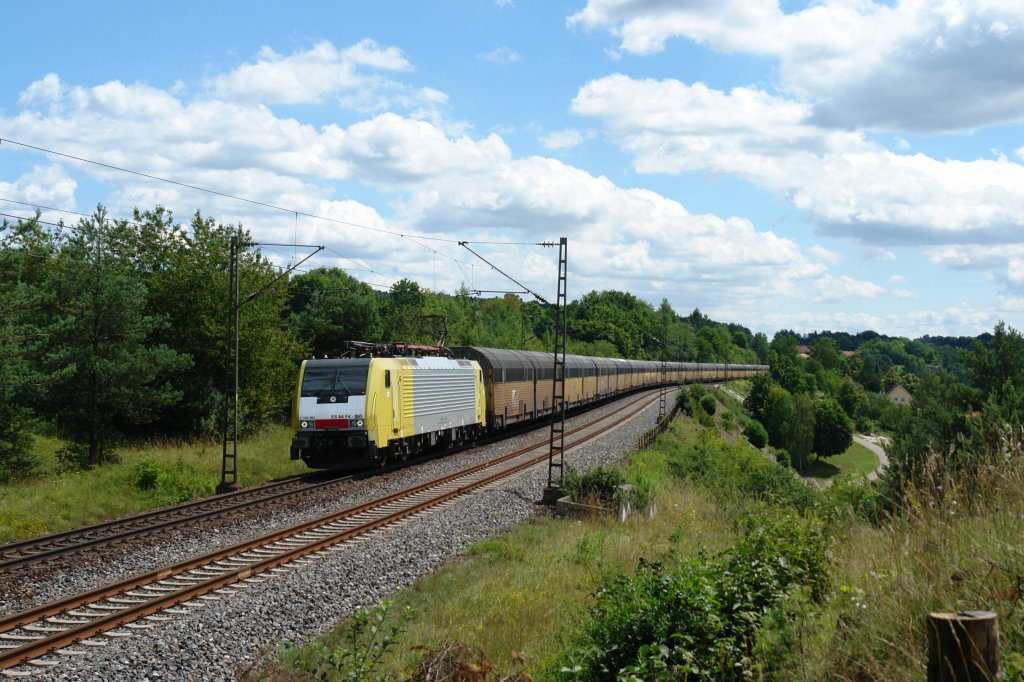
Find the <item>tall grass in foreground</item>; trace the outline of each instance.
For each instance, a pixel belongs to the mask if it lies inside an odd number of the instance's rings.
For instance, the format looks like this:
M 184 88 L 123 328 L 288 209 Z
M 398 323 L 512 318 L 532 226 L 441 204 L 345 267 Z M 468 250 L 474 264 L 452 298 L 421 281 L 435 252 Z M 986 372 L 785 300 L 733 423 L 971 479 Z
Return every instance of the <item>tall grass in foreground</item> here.
M 44 464 L 36 476 L 0 486 L 0 543 L 76 527 L 213 494 L 221 475 L 222 445 L 221 441 L 200 441 L 189 443 L 156 443 L 125 448 L 120 451 L 121 461 L 84 471 L 60 473 L 55 461 L 56 442 L 41 438 L 38 449 L 43 453 Z M 239 443 L 238 465 L 240 485 L 250 486 L 307 470 L 301 462 L 291 462 L 288 453 L 290 432 L 285 427 L 274 427 Z
M 989 610 L 999 614 L 1005 680 L 1024 680 L 1024 508 L 1024 447 L 1019 429 L 996 451 L 980 457 L 976 469 L 957 483 L 947 478 L 941 488 L 911 491 L 906 501 L 905 513 L 876 526 L 851 522 L 836 549 L 834 580 L 837 594 L 829 613 L 819 619 L 832 635 L 811 645 L 791 679 L 801 680 L 923 680 L 927 662 L 925 618 L 930 611 Z M 943 455 L 932 455 L 930 465 L 938 472 Z

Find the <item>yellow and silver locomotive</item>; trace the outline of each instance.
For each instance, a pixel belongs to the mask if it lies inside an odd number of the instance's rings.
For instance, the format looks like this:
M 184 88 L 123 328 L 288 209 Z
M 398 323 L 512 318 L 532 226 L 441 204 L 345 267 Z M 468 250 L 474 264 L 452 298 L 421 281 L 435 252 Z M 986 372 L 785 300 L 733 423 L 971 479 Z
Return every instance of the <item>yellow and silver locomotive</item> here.
M 301 459 L 311 468 L 334 469 L 359 468 L 403 460 L 429 447 L 457 445 L 478 438 L 485 424 L 483 376 L 478 362 L 444 357 L 360 357 L 305 360 L 301 365 L 293 403 L 293 428 L 295 433 L 291 446 L 291 459 Z

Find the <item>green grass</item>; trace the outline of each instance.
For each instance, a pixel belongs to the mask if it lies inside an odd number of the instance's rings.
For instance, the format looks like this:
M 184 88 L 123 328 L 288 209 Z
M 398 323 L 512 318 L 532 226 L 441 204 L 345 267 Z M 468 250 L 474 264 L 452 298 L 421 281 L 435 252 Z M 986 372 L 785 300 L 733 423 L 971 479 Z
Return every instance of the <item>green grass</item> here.
M 44 462 L 30 477 L 0 486 L 0 542 L 7 542 L 98 522 L 212 494 L 221 476 L 222 444 L 219 440 L 179 444 L 173 443 L 142 445 L 120 449 L 121 462 L 102 466 L 86 471 L 61 474 L 55 454 L 62 444 L 54 439 L 38 437 L 35 448 Z M 288 453 L 290 431 L 284 427 L 274 427 L 238 444 L 238 482 L 245 487 L 307 471 L 303 463 L 290 461 Z M 156 463 L 158 474 L 156 487 L 143 490 L 134 484 L 132 471 L 144 457 Z
M 826 480 L 843 475 L 850 475 L 857 478 L 864 476 L 877 469 L 880 463 L 878 456 L 867 448 L 855 442 L 849 449 L 842 454 L 813 461 L 804 474 L 816 479 Z

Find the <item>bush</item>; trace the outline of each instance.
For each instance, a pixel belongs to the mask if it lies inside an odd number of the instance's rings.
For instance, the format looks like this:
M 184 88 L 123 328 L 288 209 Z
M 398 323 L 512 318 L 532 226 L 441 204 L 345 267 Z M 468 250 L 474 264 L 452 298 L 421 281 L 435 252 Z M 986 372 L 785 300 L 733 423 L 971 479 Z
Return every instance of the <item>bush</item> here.
M 762 424 L 755 420 L 750 420 L 746 425 L 744 429 L 744 433 L 751 445 L 758 449 L 762 449 L 768 445 L 768 436 L 767 432 Z
M 617 499 L 619 488 L 627 481 L 622 469 L 611 466 L 599 466 L 591 469 L 581 474 L 570 466 L 567 466 L 563 483 L 567 493 L 576 501 L 584 501 L 590 499 L 596 499 L 602 501 L 611 501 Z
M 881 520 L 883 512 L 882 495 L 878 484 L 874 482 L 865 482 L 847 477 L 841 477 L 833 482 L 824 495 L 825 501 L 825 509 L 828 515 L 832 517 L 852 515 L 871 523 L 877 523 Z
M 157 488 L 160 472 L 160 468 L 157 462 L 151 457 L 144 456 L 132 467 L 130 476 L 135 487 L 141 490 L 150 490 Z
M 710 431 L 705 431 L 699 441 L 674 448 L 668 455 L 669 470 L 676 477 L 705 485 L 720 497 L 760 500 L 789 505 L 797 509 L 806 510 L 815 506 L 819 500 L 818 491 L 802 483 L 790 469 L 770 462 L 760 454 L 741 444 L 726 442 Z M 780 457 L 785 458 L 785 452 Z
M 702 384 L 696 383 L 690 385 L 686 391 L 680 391 L 677 401 L 679 407 L 687 416 L 700 418 L 702 415 L 714 415 L 716 407 L 716 400 Z M 710 408 L 708 408 L 706 401 L 710 402 Z
M 603 680 L 632 679 L 699 679 L 704 680 L 743 679 L 753 671 L 753 645 L 762 619 L 801 587 L 809 600 L 819 604 L 827 597 L 828 576 L 825 563 L 827 538 L 820 524 L 788 511 L 762 508 L 744 520 L 741 538 L 732 549 L 714 558 L 701 553 L 671 568 L 642 560 L 634 573 L 608 577 L 595 594 L 595 602 L 575 641 L 558 663 L 556 677 L 562 679 Z
M 55 453 L 60 465 L 61 469 L 65 471 L 86 471 L 97 465 L 120 463 L 120 457 L 111 447 L 101 447 L 95 460 L 91 459 L 88 443 L 69 443 Z

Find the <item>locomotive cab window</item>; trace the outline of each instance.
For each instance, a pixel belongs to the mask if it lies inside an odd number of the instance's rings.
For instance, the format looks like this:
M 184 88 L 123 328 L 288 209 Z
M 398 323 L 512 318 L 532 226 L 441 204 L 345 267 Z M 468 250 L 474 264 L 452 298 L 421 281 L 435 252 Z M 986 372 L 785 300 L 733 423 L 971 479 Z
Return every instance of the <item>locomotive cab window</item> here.
M 307 364 L 304 374 L 301 395 L 305 397 L 317 396 L 330 393 L 337 393 L 351 395 L 360 395 L 365 394 L 369 364 L 369 360 L 362 361 L 355 360 L 342 363 L 318 364 Z
M 390 388 L 391 384 L 391 375 L 390 370 L 385 370 L 384 375 L 384 382 L 385 388 Z

